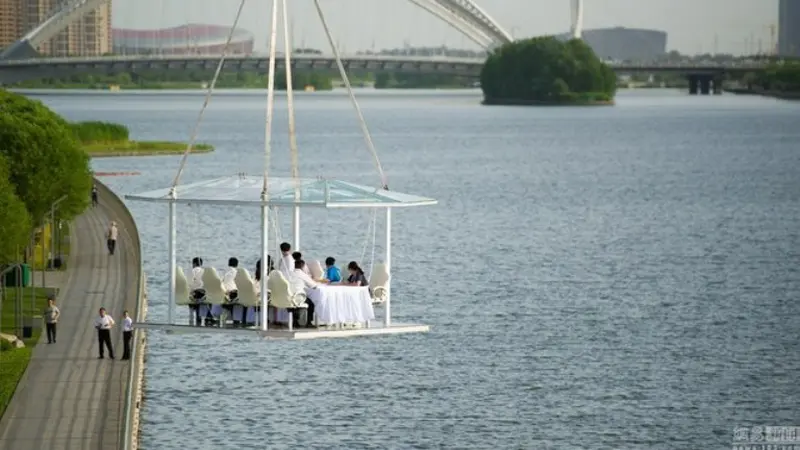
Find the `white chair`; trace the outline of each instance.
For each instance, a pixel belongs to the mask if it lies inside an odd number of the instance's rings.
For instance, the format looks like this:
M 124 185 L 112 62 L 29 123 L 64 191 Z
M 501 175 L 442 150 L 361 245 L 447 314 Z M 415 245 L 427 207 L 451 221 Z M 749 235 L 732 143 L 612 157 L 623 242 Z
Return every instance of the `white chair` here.
M 306 294 L 303 292 L 292 292 L 290 284 L 280 271 L 276 270 L 270 273 L 268 280 L 268 287 L 270 294 L 270 305 L 276 309 L 286 309 L 289 313 L 288 325 L 291 332 L 293 325 L 293 311 L 297 309 L 307 308 L 306 299 Z M 314 318 L 307 318 L 311 320 Z
M 242 320 L 246 323 L 255 323 L 255 308 L 260 305 L 260 301 L 257 288 L 255 283 L 249 272 L 244 268 L 238 268 L 236 273 L 235 280 L 238 292 L 238 303 L 246 309 L 244 312 L 245 316 Z
M 206 292 L 206 301 L 212 305 L 211 312 L 212 315 L 215 319 L 220 318 L 220 325 L 223 325 L 222 314 L 223 310 L 222 305 L 226 303 L 226 293 L 223 287 L 221 279 L 217 271 L 214 267 L 209 267 L 204 269 L 202 277 L 204 288 Z
M 381 304 L 386 301 L 390 276 L 385 264 L 374 264 L 370 278 L 370 288 L 372 292 L 372 300 L 373 304 Z
M 309 269 L 310 274 L 314 280 L 322 280 L 324 272 L 321 263 L 317 260 L 313 260 L 308 263 Z
M 183 270 L 180 266 L 176 266 L 176 271 L 175 292 L 175 304 L 179 306 L 187 306 L 192 303 L 190 296 L 189 287 L 188 282 Z

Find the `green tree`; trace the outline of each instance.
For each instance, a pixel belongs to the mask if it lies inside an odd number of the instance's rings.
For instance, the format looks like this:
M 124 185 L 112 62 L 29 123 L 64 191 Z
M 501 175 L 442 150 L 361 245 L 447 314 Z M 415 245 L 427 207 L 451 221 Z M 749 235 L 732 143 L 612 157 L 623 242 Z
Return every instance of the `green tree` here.
M 486 103 L 525 103 L 530 104 L 551 103 L 555 104 L 568 103 L 588 103 L 600 101 L 612 101 L 616 91 L 616 75 L 610 67 L 599 59 L 588 45 L 580 40 L 561 41 L 553 37 L 540 37 L 512 42 L 497 49 L 488 56 L 480 77 Z
M 68 123 L 41 103 L 0 89 L 0 154 L 6 158 L 9 170 L 9 179 L 14 186 L 18 197 L 22 200 L 33 222 L 38 223 L 47 213 L 54 202 L 63 196 L 67 197 L 59 206 L 59 215 L 67 221 L 82 212 L 88 204 L 88 193 L 91 189 L 92 179 L 88 156 L 79 146 Z
M 9 168 L 6 159 L 0 155 L 0 266 L 16 261 L 20 253 L 27 245 L 31 229 L 31 220 L 24 203 L 17 197 L 15 188 L 9 179 Z

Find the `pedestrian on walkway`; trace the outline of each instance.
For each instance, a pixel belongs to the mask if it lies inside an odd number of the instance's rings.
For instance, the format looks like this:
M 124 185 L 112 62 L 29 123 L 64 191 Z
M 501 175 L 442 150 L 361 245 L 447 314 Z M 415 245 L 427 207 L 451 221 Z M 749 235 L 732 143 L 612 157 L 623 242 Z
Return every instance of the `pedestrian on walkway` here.
M 94 207 L 98 206 L 99 201 L 98 198 L 98 190 L 96 184 L 92 186 L 91 196 L 92 206 Z
M 122 360 L 129 360 L 131 356 L 131 345 L 133 334 L 133 322 L 129 315 L 127 309 L 124 313 L 123 326 L 123 353 Z
M 56 329 L 58 320 L 60 316 L 60 312 L 59 308 L 55 304 L 55 299 L 51 297 L 48 300 L 48 306 L 44 312 L 44 316 L 46 324 L 46 331 L 48 340 L 48 344 L 56 342 Z
M 115 359 L 111 342 L 110 331 L 115 324 L 114 320 L 106 312 L 105 308 L 99 308 L 99 316 L 94 320 L 94 325 L 98 332 L 99 355 L 99 359 L 104 359 L 104 345 L 107 347 L 110 359 Z
M 118 231 L 117 226 L 115 221 L 111 221 L 107 233 L 107 244 L 110 255 L 114 255 L 118 235 Z

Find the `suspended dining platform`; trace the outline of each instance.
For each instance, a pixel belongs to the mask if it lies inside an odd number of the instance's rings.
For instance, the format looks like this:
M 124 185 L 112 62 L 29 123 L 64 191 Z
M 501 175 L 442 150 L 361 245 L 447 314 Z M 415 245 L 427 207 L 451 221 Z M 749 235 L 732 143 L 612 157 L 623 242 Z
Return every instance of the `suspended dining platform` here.
M 269 246 L 267 215 L 270 207 L 292 207 L 295 213 L 295 242 L 299 242 L 299 210 L 305 207 L 330 208 L 361 208 L 384 209 L 386 213 L 386 239 L 384 263 L 391 275 L 391 212 L 392 208 L 434 205 L 437 201 L 430 198 L 342 181 L 319 178 L 312 179 L 270 178 L 267 183 L 269 196 L 263 198 L 264 180 L 263 176 L 248 176 L 244 174 L 236 175 L 176 186 L 174 190 L 170 188 L 158 189 L 138 194 L 126 195 L 126 199 L 170 204 L 169 236 L 170 274 L 176 273 L 177 259 L 174 240 L 176 225 L 175 204 L 210 204 L 260 208 L 262 215 L 262 256 L 268 254 Z M 182 334 L 190 333 L 223 334 L 260 337 L 269 340 L 302 340 L 402 334 L 426 332 L 430 330 L 429 325 L 393 323 L 391 317 L 390 282 L 386 283 L 386 300 L 380 305 L 383 309 L 383 319 L 353 324 L 330 324 L 322 327 L 302 328 L 274 327 L 262 319 L 256 327 L 243 328 L 198 326 L 174 323 L 173 316 L 176 280 L 170 276 L 169 317 L 166 323 L 149 322 L 137 324 L 138 328 L 163 330 L 171 333 Z M 263 276 L 260 292 L 267 292 L 267 277 Z M 267 297 L 262 296 L 261 305 L 267 304 Z

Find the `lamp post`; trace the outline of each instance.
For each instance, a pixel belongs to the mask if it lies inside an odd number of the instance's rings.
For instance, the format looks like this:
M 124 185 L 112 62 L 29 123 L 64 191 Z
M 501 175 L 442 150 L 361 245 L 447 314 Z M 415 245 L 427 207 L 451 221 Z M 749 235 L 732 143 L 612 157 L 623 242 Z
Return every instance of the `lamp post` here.
M 55 249 L 55 240 L 54 236 L 55 228 L 55 210 L 60 203 L 67 199 L 68 196 L 64 195 L 58 199 L 51 205 L 49 214 L 51 226 L 50 235 L 50 246 L 49 246 L 51 257 L 54 247 Z M 42 219 L 43 226 L 42 230 L 43 234 L 42 239 L 42 260 L 43 264 L 42 275 L 42 287 L 46 288 L 46 274 L 48 266 L 48 259 L 45 251 L 44 234 L 44 226 L 47 216 Z

